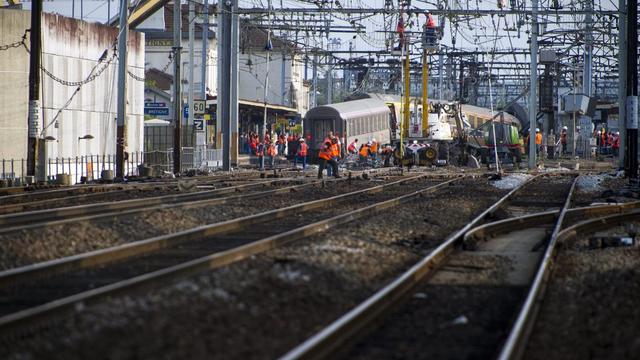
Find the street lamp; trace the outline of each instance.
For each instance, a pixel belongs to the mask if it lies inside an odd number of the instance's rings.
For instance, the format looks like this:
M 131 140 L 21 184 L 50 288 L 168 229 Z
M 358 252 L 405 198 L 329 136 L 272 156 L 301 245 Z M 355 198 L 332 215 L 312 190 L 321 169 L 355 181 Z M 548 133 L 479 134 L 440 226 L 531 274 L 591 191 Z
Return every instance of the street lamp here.
M 48 143 L 57 140 L 54 136 L 48 135 L 42 139 L 45 141 L 44 156 L 44 160 L 46 163 L 46 174 L 44 180 L 48 181 L 49 176 L 51 176 L 51 162 L 49 158 L 49 153 L 50 155 Z
M 81 140 L 90 140 L 94 138 L 95 137 L 89 134 L 87 134 L 81 137 L 78 137 L 78 144 L 77 149 L 78 147 L 78 154 L 79 152 L 79 144 Z

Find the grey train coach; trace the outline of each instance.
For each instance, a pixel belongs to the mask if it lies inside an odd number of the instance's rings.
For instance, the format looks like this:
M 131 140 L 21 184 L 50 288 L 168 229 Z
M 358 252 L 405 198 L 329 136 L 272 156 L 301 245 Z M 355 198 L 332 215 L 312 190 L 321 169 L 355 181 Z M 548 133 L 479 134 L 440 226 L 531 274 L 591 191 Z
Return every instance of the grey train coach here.
M 357 100 L 315 107 L 307 112 L 304 118 L 304 129 L 305 135 L 311 134 L 311 140 L 308 145 L 312 155 L 316 155 L 329 131 L 332 131 L 344 141 L 343 149 L 356 138 L 359 145 L 374 139 L 379 143 L 384 144 L 389 143 L 392 129 L 391 111 L 384 102 L 373 99 Z

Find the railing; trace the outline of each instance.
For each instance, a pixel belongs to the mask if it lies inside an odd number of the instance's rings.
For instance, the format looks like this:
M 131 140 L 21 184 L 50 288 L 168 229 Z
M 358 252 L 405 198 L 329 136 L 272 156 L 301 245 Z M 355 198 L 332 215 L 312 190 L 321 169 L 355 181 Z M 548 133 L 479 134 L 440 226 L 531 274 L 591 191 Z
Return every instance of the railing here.
M 40 164 L 39 170 L 44 171 L 47 182 L 54 182 L 58 174 L 68 174 L 72 184 L 79 183 L 83 180 L 89 180 L 100 179 L 104 170 L 111 170 L 115 172 L 115 155 L 110 154 L 90 155 L 85 156 L 48 158 Z M 173 149 L 142 152 L 133 152 L 128 154 L 124 164 L 125 177 L 140 176 L 141 166 L 150 168 L 155 176 L 173 173 Z M 182 147 L 182 154 L 181 171 L 198 170 L 202 171 L 215 169 L 222 166 L 222 149 L 210 149 L 205 146 Z M 0 179 L 10 180 L 9 185 L 17 186 L 25 183 L 24 179 L 27 174 L 27 166 L 26 159 L 1 159 Z

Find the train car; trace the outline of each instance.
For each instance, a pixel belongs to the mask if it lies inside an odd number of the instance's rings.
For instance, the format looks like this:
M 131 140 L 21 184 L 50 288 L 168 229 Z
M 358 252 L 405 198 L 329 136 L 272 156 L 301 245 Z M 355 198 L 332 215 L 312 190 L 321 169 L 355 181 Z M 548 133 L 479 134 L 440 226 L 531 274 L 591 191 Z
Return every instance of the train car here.
M 309 149 L 313 157 L 321 147 L 323 142 L 330 130 L 348 144 L 355 139 L 361 144 L 374 139 L 380 143 L 389 143 L 393 125 L 393 120 L 390 109 L 384 102 L 374 99 L 363 99 L 315 107 L 307 112 L 303 121 L 305 135 L 310 135 Z
M 491 120 L 495 114 L 499 114 L 494 121 L 505 124 L 514 126 L 520 129 L 521 125 L 520 121 L 514 116 L 505 112 L 500 112 L 494 111 L 493 116 L 490 109 L 466 104 L 462 104 L 461 107 L 462 115 L 472 128 L 476 129 L 491 121 Z

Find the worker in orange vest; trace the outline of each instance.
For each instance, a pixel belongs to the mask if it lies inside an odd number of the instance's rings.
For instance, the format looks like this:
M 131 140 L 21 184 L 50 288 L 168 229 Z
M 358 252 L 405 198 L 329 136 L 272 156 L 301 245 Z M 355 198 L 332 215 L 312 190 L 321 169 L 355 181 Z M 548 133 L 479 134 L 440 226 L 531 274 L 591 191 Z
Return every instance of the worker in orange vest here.
M 348 146 L 347 151 L 349 154 L 355 154 L 357 153 L 358 139 L 354 139 Z
M 376 160 L 378 151 L 378 146 L 379 146 L 375 138 L 373 138 L 371 142 L 370 151 L 372 157 L 374 161 Z
M 330 132 L 330 139 L 332 154 L 332 158 L 336 163 L 337 164 L 340 158 L 341 151 L 339 141 L 337 137 L 335 136 Z M 332 177 L 333 173 L 332 169 L 333 170 L 330 166 L 328 169 L 327 167 L 327 175 Z
M 308 146 L 305 142 L 304 138 L 300 138 L 296 156 L 294 158 L 294 167 L 297 167 L 297 162 L 299 158 L 302 162 L 303 170 L 307 169 L 306 168 L 306 159 L 308 151 Z
M 539 129 L 540 128 L 536 128 L 535 142 L 536 146 L 536 154 L 540 155 L 539 154 L 541 148 L 542 142 L 542 135 Z
M 265 141 L 265 146 L 267 154 L 270 158 L 270 165 L 272 169 L 274 168 L 275 164 L 275 158 L 277 154 L 276 146 L 275 143 L 273 143 Z
M 332 145 L 331 141 L 325 141 L 324 146 L 320 149 L 319 156 L 319 167 L 318 178 L 321 179 L 323 178 L 323 171 L 327 166 L 327 164 L 330 165 L 333 171 L 334 177 L 339 178 L 338 170 L 338 166 L 337 162 L 333 159 L 334 153 L 334 149 Z
M 370 151 L 371 143 L 369 142 L 367 143 L 362 145 L 359 151 L 359 160 L 364 163 L 367 163 L 368 161 L 368 156 L 370 155 Z

